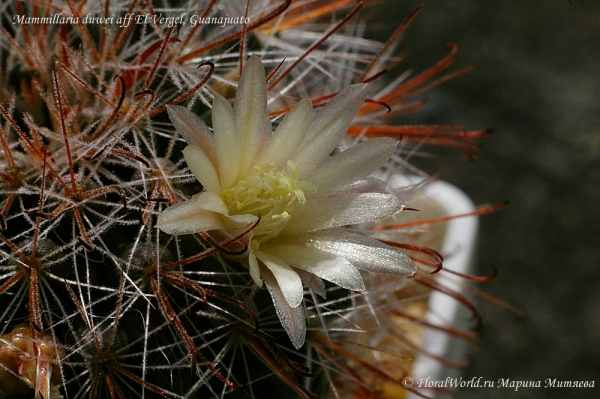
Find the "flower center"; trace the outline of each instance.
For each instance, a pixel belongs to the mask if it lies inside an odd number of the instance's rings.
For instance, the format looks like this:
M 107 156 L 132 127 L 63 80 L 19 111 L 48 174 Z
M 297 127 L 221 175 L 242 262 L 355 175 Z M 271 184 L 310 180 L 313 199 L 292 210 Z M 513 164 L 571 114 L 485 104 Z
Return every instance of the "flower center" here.
M 298 181 L 298 175 L 296 167 L 290 159 L 288 163 L 289 172 L 274 171 L 274 164 L 267 164 L 264 171 L 259 167 L 255 167 L 253 175 L 237 182 L 234 186 L 221 192 L 221 197 L 228 208 L 230 215 L 251 214 L 260 217 L 260 222 L 253 232 L 253 239 L 259 243 L 263 243 L 276 236 L 285 228 L 296 206 L 306 204 L 305 190 L 316 190 L 311 183 L 304 181 Z

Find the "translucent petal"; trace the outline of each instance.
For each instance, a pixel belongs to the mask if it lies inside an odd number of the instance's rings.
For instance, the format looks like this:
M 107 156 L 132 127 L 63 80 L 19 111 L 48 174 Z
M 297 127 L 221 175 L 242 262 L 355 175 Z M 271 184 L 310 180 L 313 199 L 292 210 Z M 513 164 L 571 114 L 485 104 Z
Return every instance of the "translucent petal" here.
M 223 222 L 227 230 L 231 230 L 238 229 L 254 224 L 258 219 L 258 217 L 250 214 L 242 214 L 240 215 L 234 215 L 225 217 Z M 242 233 L 241 231 L 239 232 L 233 232 L 234 237 Z
M 299 145 L 303 140 L 312 119 L 312 104 L 310 100 L 304 99 L 297 104 L 284 117 L 273 134 L 266 143 L 263 149 L 257 158 L 256 163 L 259 167 L 272 161 L 275 170 L 279 170 L 286 165 L 288 161 L 297 150 Z
M 389 191 L 388 184 L 378 179 L 369 177 L 370 178 L 361 179 L 351 183 L 341 186 L 336 189 L 337 193 L 362 193 L 377 192 L 384 193 Z
M 236 124 L 235 115 L 231 106 L 228 101 L 218 94 L 215 94 L 212 111 L 212 120 L 216 150 L 219 167 L 219 171 L 221 186 L 224 189 L 231 187 L 235 181 L 239 173 L 240 167 L 240 138 L 236 129 Z
M 300 150 L 296 153 L 292 159 L 298 169 L 300 178 L 303 179 L 311 174 L 319 165 L 339 144 L 341 140 L 345 135 L 350 124 L 356 113 L 366 98 L 366 84 L 357 84 L 349 87 L 342 91 L 328 103 L 313 121 Z
M 188 234 L 219 229 L 223 229 L 225 227 L 223 223 L 223 215 L 203 208 L 196 199 L 191 199 L 182 203 L 169 207 L 158 216 L 157 227 L 165 233 L 175 235 Z
M 167 111 L 170 118 L 178 133 L 182 135 L 188 144 L 197 146 L 201 148 L 209 158 L 213 164 L 217 165 L 217 159 L 215 147 L 214 137 L 204 122 L 196 115 L 187 109 L 181 106 L 167 106 Z
M 383 219 L 391 216 L 400 210 L 402 206 L 395 195 L 380 193 L 344 193 L 329 196 L 309 199 L 305 206 L 297 207 L 282 234 L 291 234 L 338 227 Z
M 334 192 L 337 188 L 367 176 L 373 173 L 386 163 L 394 153 L 398 145 L 398 141 L 390 138 L 377 138 L 364 141 L 334 156 L 328 157 L 308 179 L 317 188 L 316 192 L 318 196 L 328 193 Z
M 365 289 L 362 277 L 357 269 L 346 259 L 340 256 L 336 256 L 318 249 L 307 246 L 307 243 L 300 243 L 296 245 L 290 244 L 273 244 L 269 243 L 262 246 L 261 249 L 285 260 L 293 267 L 304 270 L 348 290 L 363 292 Z
M 220 193 L 220 184 L 216 169 L 211 161 L 201 148 L 195 145 L 189 145 L 182 151 L 187 164 L 191 171 L 199 182 L 201 183 L 205 190 Z
M 205 209 L 225 215 L 228 214 L 228 209 L 226 205 L 218 194 L 214 192 L 210 191 L 205 191 L 195 196 L 196 201 L 199 206 Z
M 248 266 L 251 277 L 257 286 L 262 287 L 263 285 L 263 280 L 261 280 L 261 274 L 258 262 L 251 245 L 248 245 Z
M 303 288 L 301 279 L 298 275 L 289 265 L 286 261 L 273 255 L 259 250 L 254 251 L 254 253 L 257 258 L 266 265 L 273 274 L 288 304 L 293 308 L 297 307 L 302 303 L 303 295 Z
M 357 268 L 378 273 L 387 273 L 405 276 L 413 275 L 416 271 L 416 267 L 410 258 L 399 250 L 372 238 L 339 229 L 330 229 L 296 235 L 278 239 L 279 243 L 303 244 L 310 248 L 317 249 L 337 257 L 342 257 L 348 260 Z
M 271 132 L 271 128 L 270 121 L 267 110 L 267 93 L 264 68 L 259 58 L 253 55 L 244 65 L 242 74 L 239 83 L 234 104 L 234 111 L 236 115 L 236 125 L 241 144 L 241 166 L 240 170 L 243 177 L 244 171 L 251 170 L 251 166 L 263 143 Z
M 282 292 L 273 274 L 265 267 L 261 271 L 265 283 L 274 303 L 275 309 L 281 323 L 288 335 L 293 345 L 296 349 L 300 349 L 303 345 L 305 341 L 306 331 L 306 327 L 303 307 L 299 306 L 294 308 L 289 305 Z
M 325 300 L 326 294 L 325 286 L 322 279 L 315 275 L 302 269 L 295 268 L 293 269 L 297 272 L 301 279 L 303 284 L 304 285 Z

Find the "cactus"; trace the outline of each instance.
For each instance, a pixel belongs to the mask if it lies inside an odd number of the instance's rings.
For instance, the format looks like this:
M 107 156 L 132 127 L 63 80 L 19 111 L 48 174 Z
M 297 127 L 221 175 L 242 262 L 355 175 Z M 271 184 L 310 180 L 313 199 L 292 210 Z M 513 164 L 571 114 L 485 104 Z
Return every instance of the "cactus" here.
M 262 252 L 260 275 L 238 259 L 252 248 L 249 238 L 259 230 L 260 212 L 235 226 L 237 230 L 186 231 L 185 236 L 156 228 L 161 215 L 209 191 L 204 163 L 184 158 L 184 149 L 195 140 L 212 140 L 210 117 L 216 100 L 224 110 L 236 95 L 240 78 L 256 54 L 266 70 L 263 117 L 275 127 L 285 123 L 284 116 L 297 111 L 293 106 L 302 101 L 324 115 L 345 87 L 360 87 L 361 95 L 351 102 L 352 113 L 340 107 L 328 126 L 344 118 L 345 138 L 331 156 L 325 152 L 320 159 L 351 159 L 352 148 L 378 147 L 376 168 L 394 154 L 379 174 L 383 179 L 392 172 L 411 170 L 406 155 L 423 145 L 448 145 L 476 155 L 476 139 L 488 132 L 468 132 L 458 126 L 393 126 L 392 118 L 420 108 L 419 93 L 469 69 L 443 75 L 457 52 L 453 44 L 447 57 L 417 76 L 388 79 L 385 69 L 397 64 L 397 43 L 419 10 L 410 15 L 384 43 L 361 39 L 363 2 L 336 0 L 326 2 L 279 0 L 235 1 L 120 1 L 60 0 L 45 3 L 16 0 L 1 5 L 0 76 L 0 307 L 0 383 L 6 396 L 43 398 L 230 397 L 260 398 L 289 391 L 302 398 L 378 394 L 378 383 L 384 379 L 394 380 L 375 358 L 361 357 L 356 350 L 385 353 L 384 343 L 361 337 L 361 332 L 386 331 L 378 316 L 423 294 L 424 279 L 377 276 L 405 264 L 401 275 L 428 273 L 442 258 L 424 247 L 424 238 L 385 243 L 365 236 L 363 229 L 333 225 L 347 268 L 365 282 L 293 269 L 303 284 L 294 286 L 302 301 L 291 305 L 276 269 L 268 267 L 271 258 Z M 355 193 L 376 192 L 391 203 L 388 213 L 358 204 L 355 213 L 368 208 L 368 217 L 350 216 L 344 224 L 372 221 L 405 208 L 400 200 L 414 189 L 388 193 L 383 182 L 361 176 Z M 254 90 L 233 107 L 253 107 Z M 403 252 L 424 254 L 429 259 L 412 262 Z M 196 120 L 203 126 L 198 137 L 189 137 L 196 130 L 186 125 Z M 356 257 L 342 252 L 367 248 L 379 248 Z M 407 344 L 399 355 L 411 357 L 415 349 Z M 245 162 L 243 150 L 226 162 Z M 301 340 L 295 335 L 306 319 L 307 329 Z M 368 257 L 395 255 L 379 263 Z M 296 189 L 308 193 L 312 187 L 297 185 Z M 355 369 L 365 369 L 369 377 L 361 377 Z M 342 214 L 347 205 L 334 203 Z M 287 218 L 287 208 L 277 214 Z

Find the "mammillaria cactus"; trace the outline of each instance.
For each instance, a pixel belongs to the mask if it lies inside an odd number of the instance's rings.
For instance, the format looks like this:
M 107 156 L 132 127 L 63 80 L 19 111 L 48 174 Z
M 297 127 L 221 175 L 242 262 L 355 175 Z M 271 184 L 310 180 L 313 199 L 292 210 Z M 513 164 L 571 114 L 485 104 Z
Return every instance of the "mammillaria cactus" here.
M 456 45 L 446 59 L 418 76 L 386 80 L 386 68 L 397 64 L 396 46 L 416 11 L 383 44 L 361 38 L 363 1 L 104 1 L 68 0 L 43 3 L 16 0 L 2 5 L 0 52 L 0 182 L 0 305 L 0 384 L 7 395 L 39 398 L 220 397 L 265 397 L 270 390 L 290 389 L 304 399 L 325 395 L 329 388 L 339 397 L 370 392 L 376 397 L 378 376 L 360 380 L 345 332 L 370 331 L 378 322 L 378 313 L 403 305 L 382 295 L 383 290 L 409 297 L 413 286 L 428 280 L 399 277 L 373 285 L 380 272 L 401 276 L 422 275 L 441 265 L 441 257 L 418 242 L 384 242 L 345 226 L 382 219 L 405 209 L 401 191 L 390 191 L 383 181 L 367 176 L 378 169 L 402 172 L 407 165 L 402 155 L 413 145 L 450 145 L 475 155 L 475 139 L 487 132 L 468 132 L 457 126 L 393 126 L 391 118 L 421 107 L 414 96 L 452 76 L 439 76 L 454 60 Z M 354 341 L 366 350 L 382 351 L 386 349 Z M 373 373 L 377 363 L 361 364 Z

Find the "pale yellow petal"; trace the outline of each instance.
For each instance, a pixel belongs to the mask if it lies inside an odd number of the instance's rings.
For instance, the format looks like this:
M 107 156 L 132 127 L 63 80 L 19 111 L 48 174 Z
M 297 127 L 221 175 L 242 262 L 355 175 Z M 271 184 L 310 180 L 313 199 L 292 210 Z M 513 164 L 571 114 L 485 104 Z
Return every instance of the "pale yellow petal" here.
M 265 140 L 271 132 L 271 128 L 270 121 L 267 110 L 267 93 L 265 72 L 262 63 L 258 57 L 252 56 L 244 65 L 242 74 L 239 83 L 234 104 L 234 110 L 236 117 L 236 123 L 238 135 L 241 143 L 241 166 L 240 171 L 242 176 L 250 170 L 253 163 Z
M 215 166 L 217 161 L 214 138 L 208 127 L 206 125 L 199 117 L 186 108 L 179 106 L 167 106 L 167 111 L 170 118 L 178 133 L 181 134 L 189 145 L 195 145 L 201 148 Z
M 356 268 L 378 273 L 388 273 L 403 276 L 412 276 L 416 271 L 416 266 L 408 256 L 398 249 L 366 236 L 339 229 L 329 229 L 283 237 L 279 237 L 277 241 L 281 244 L 304 245 L 324 252 L 337 257 L 345 258 Z
M 273 301 L 277 315 L 289 338 L 295 348 L 300 349 L 303 345 L 305 341 L 306 331 L 306 326 L 303 306 L 291 307 L 284 296 L 278 282 L 268 268 L 263 267 L 263 276 L 265 283 Z
M 261 287 L 263 286 L 263 282 L 260 276 L 261 276 L 260 270 L 258 262 L 251 245 L 248 245 L 248 262 L 249 272 L 251 277 L 257 286 Z
M 285 260 L 289 265 L 315 275 L 323 279 L 331 282 L 343 288 L 359 292 L 363 292 L 365 288 L 361 274 L 348 260 L 340 256 L 335 256 L 317 249 L 308 247 L 305 245 L 295 245 L 285 244 L 269 243 L 262 246 L 261 250 L 267 252 Z
M 265 145 L 263 149 L 256 160 L 256 165 L 261 166 L 271 162 L 275 170 L 279 170 L 287 165 L 287 162 L 298 149 L 299 144 L 303 141 L 312 119 L 312 104 L 310 100 L 306 99 L 301 101 L 287 113 Z
M 220 184 L 216 169 L 211 161 L 201 148 L 195 145 L 189 145 L 182 151 L 187 164 L 191 171 L 199 182 L 201 183 L 205 190 L 220 193 Z
M 206 209 L 199 205 L 196 199 L 191 199 L 182 203 L 170 207 L 161 213 L 158 218 L 156 227 L 168 234 L 176 235 L 189 234 L 220 229 L 224 228 L 223 219 L 223 215 Z
M 349 87 L 341 92 L 328 103 L 315 118 L 299 151 L 293 156 L 292 160 L 297 167 L 299 172 L 299 177 L 303 179 L 311 174 L 338 145 L 345 135 L 350 124 L 356 113 L 366 98 L 366 84 L 357 84 Z
M 330 196 L 313 198 L 308 201 L 306 205 L 296 209 L 282 234 L 291 234 L 340 227 L 348 225 L 358 224 L 387 218 L 401 210 L 402 205 L 395 195 L 391 194 L 372 193 L 349 193 L 335 194 Z
M 224 189 L 231 187 L 234 183 L 239 174 L 241 153 L 240 152 L 240 137 L 237 131 L 235 115 L 231 106 L 228 101 L 218 94 L 215 95 L 212 112 L 212 119 L 214 135 L 217 157 L 219 165 L 219 171 L 221 186 Z
M 196 201 L 198 205 L 205 209 L 225 215 L 228 215 L 228 210 L 226 205 L 218 194 L 212 191 L 203 192 L 196 196 Z
M 294 308 L 298 307 L 301 303 L 303 298 L 303 288 L 301 280 L 297 273 L 282 259 L 259 250 L 255 250 L 255 255 L 273 274 L 286 300 L 291 307 Z
M 373 173 L 381 167 L 391 158 L 398 146 L 398 141 L 390 138 L 376 138 L 367 140 L 355 145 L 344 151 L 333 156 L 328 157 L 313 174 L 307 178 L 317 188 L 316 193 L 320 196 L 324 194 L 333 192 L 338 188 L 367 176 Z

